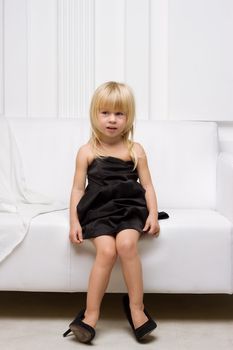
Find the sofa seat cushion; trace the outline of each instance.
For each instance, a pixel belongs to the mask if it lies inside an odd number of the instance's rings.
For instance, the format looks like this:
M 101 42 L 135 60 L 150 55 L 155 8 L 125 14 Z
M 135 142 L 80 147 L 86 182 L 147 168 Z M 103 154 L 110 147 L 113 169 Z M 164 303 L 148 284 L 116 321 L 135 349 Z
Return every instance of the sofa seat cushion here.
M 168 212 L 171 217 L 167 220 L 160 221 L 161 232 L 158 238 L 145 235 L 139 243 L 140 256 L 141 256 L 144 275 L 144 288 L 145 292 L 179 293 L 231 293 L 231 258 L 232 224 L 224 216 L 213 210 L 205 210 L 167 209 L 163 209 Z M 89 242 L 85 242 L 83 246 L 71 249 L 71 290 L 76 290 L 85 291 L 87 287 L 89 274 L 94 258 L 94 252 Z M 126 291 L 119 263 L 114 268 L 113 273 L 108 290 L 110 292 L 124 292 Z M 79 266 L 83 267 L 80 271 Z
M 161 224 L 161 234 L 158 239 L 152 239 L 148 237 L 142 242 L 141 249 L 141 255 L 143 260 L 144 274 L 147 291 L 155 290 L 164 292 L 211 293 L 231 292 L 231 257 L 233 226 L 231 222 L 219 213 L 213 210 L 202 210 L 166 209 L 170 216 L 169 220 L 164 220 Z
M 39 291 L 69 291 L 69 285 L 70 242 L 68 238 L 69 232 L 69 227 L 68 210 L 63 210 L 42 214 L 32 219 L 29 230 L 25 238 L 5 260 L 0 263 L 0 290 L 6 290 Z M 10 235 L 9 228 L 14 226 L 13 214 L 4 214 L 4 223 L 1 219 L 1 225 L 7 225 L 7 231 Z
M 139 243 L 140 256 L 141 256 L 144 275 L 144 292 L 207 293 L 231 293 L 231 268 L 232 223 L 218 212 L 211 210 L 204 210 L 170 209 L 164 208 L 169 214 L 170 219 L 160 221 L 161 232 L 158 238 L 147 235 L 143 236 Z M 32 219 L 29 231 L 25 239 L 6 260 L 0 264 L 0 289 L 5 290 L 52 291 L 87 291 L 89 274 L 95 257 L 94 247 L 88 239 L 80 246 L 73 246 L 69 240 L 69 223 L 68 210 L 64 210 L 40 215 Z M 118 260 L 113 272 L 108 290 L 110 292 L 122 292 L 126 291 Z M 13 225 L 12 214 L 5 214 L 5 221 L 0 221 Z

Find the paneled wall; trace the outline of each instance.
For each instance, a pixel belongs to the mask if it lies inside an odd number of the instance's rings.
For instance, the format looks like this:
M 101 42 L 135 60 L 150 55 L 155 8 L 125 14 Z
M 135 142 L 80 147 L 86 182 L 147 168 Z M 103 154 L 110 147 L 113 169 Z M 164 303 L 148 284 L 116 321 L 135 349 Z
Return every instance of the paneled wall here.
M 169 35 L 168 65 L 169 69 L 168 75 L 169 79 L 168 89 L 169 115 L 176 119 L 186 119 L 188 114 L 190 119 L 219 120 L 233 120 L 233 47 L 233 42 L 232 38 L 233 30 L 233 0 L 170 0 L 168 12 L 169 23 L 168 27 Z
M 233 2 L 229 0 L 0 0 L 0 114 L 10 118 L 84 118 L 88 116 L 90 98 L 95 87 L 107 80 L 125 81 L 133 87 L 137 105 L 137 117 L 141 119 L 176 119 L 233 121 L 233 47 L 232 43 L 233 21 Z

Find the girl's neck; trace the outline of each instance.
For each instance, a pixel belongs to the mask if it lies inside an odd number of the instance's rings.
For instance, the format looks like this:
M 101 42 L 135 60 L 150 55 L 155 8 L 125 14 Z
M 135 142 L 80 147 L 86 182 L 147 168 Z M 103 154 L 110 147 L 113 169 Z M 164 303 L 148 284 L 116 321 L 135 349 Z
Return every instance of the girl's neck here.
M 101 145 L 105 147 L 112 147 L 120 145 L 123 145 L 124 143 L 124 141 L 122 137 L 121 136 L 116 138 L 108 138 L 103 136 L 102 138 L 101 136 L 100 145 Z
M 123 139 L 122 139 L 117 142 L 112 142 L 110 143 L 101 141 L 101 142 L 99 145 L 100 150 L 103 156 L 111 156 L 118 157 L 123 159 L 130 158 L 129 151 L 127 146 Z

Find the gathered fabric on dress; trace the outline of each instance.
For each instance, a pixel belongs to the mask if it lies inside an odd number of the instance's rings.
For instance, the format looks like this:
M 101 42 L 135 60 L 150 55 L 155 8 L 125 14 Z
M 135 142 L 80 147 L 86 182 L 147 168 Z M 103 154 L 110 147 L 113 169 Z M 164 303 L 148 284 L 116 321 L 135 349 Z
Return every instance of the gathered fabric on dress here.
M 134 169 L 134 164 L 132 160 L 127 161 L 119 158 L 107 156 L 95 158 L 88 168 L 87 172 L 88 184 L 85 190 L 85 193 L 77 205 L 77 213 L 82 229 L 84 239 L 93 238 L 102 235 L 108 235 L 115 236 L 121 231 L 127 229 L 134 229 L 142 233 L 148 214 L 148 211 L 145 198 L 145 190 L 138 181 L 138 176 L 137 169 Z

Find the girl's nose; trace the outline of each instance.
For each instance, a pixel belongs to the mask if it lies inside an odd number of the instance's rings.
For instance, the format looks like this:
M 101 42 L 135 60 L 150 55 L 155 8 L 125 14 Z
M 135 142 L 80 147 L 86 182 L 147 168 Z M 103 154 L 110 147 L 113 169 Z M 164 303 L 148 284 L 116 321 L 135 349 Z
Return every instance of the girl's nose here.
M 115 113 L 110 113 L 109 116 L 109 121 L 111 122 L 115 122 L 116 120 L 116 118 Z

